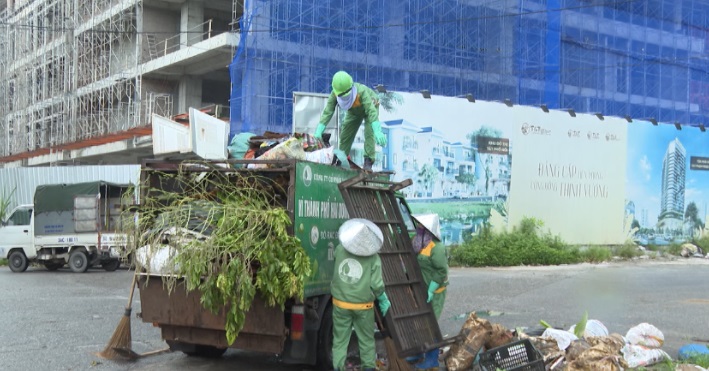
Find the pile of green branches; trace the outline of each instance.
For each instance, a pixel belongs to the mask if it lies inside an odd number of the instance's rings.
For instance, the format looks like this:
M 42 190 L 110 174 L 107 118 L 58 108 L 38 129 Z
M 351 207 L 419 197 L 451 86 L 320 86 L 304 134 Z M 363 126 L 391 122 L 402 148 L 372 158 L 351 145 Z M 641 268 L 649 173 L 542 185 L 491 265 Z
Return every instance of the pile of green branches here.
M 232 344 L 243 327 L 246 315 L 257 291 L 269 306 L 283 306 L 288 299 L 303 297 L 305 280 L 311 273 L 310 261 L 298 239 L 288 232 L 292 222 L 285 208 L 281 206 L 283 191 L 275 182 L 266 178 L 213 171 L 209 172 L 182 172 L 159 175 L 160 183 L 156 186 L 142 185 L 139 217 L 135 223 L 124 223 L 124 231 L 129 237 L 129 250 L 148 249 L 148 254 L 155 254 L 159 247 L 168 246 L 174 254 L 170 262 L 173 274 L 163 275 L 163 281 L 170 293 L 182 279 L 188 291 L 200 290 L 202 306 L 215 314 L 227 308 L 225 329 L 228 343 Z

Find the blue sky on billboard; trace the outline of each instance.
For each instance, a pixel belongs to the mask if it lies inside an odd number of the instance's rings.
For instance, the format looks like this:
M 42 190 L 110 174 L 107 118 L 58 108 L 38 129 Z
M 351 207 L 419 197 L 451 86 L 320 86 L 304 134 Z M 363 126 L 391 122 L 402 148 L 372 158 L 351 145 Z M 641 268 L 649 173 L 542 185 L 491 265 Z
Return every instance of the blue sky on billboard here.
M 699 218 L 704 222 L 707 206 L 709 202 L 709 170 L 690 170 L 690 160 L 691 156 L 702 157 L 709 157 L 709 149 L 706 145 L 709 135 L 694 127 L 686 127 L 680 131 L 670 124 L 661 124 L 654 126 L 649 122 L 634 120 L 632 124 L 628 124 L 627 181 L 626 194 L 628 200 L 634 202 L 636 218 L 640 223 L 642 227 L 653 228 L 657 222 L 661 209 L 663 160 L 669 145 L 676 137 L 686 150 L 686 159 L 685 198 L 684 205 L 685 209 L 690 202 L 694 202 L 699 210 Z

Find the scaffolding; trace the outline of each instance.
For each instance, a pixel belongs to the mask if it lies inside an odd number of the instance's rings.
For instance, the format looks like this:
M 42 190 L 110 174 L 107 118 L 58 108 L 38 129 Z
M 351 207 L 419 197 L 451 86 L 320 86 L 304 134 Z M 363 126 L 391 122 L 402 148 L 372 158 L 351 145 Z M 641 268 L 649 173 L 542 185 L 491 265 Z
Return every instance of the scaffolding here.
M 292 91 L 329 92 L 331 76 L 339 69 L 348 70 L 357 81 L 372 86 L 382 84 L 389 90 L 410 91 L 428 90 L 434 94 L 502 101 L 508 99 L 516 104 L 537 105 L 636 118 L 652 118 L 662 122 L 696 125 L 709 123 L 709 60 L 707 56 L 709 13 L 709 0 L 365 0 L 361 1 L 235 0 L 211 1 L 209 15 L 183 28 L 178 10 L 169 24 L 148 23 L 152 32 L 144 32 L 143 15 L 151 1 L 127 0 L 21 0 L 0 3 L 0 157 L 56 146 L 148 124 L 153 109 L 173 108 L 169 95 L 177 96 L 179 82 L 161 77 L 146 79 L 141 72 L 144 65 L 221 32 L 238 32 L 241 38 L 230 68 L 232 131 L 290 131 L 292 120 Z M 202 21 L 216 17 L 216 23 Z M 171 2 L 155 2 L 168 7 Z
M 696 125 L 709 123 L 709 60 L 706 53 L 709 37 L 709 0 L 404 0 L 400 1 L 368 0 L 352 2 L 329 0 L 311 2 L 287 0 L 252 0 L 245 3 L 245 17 L 241 18 L 242 39 L 231 67 L 232 89 L 231 100 L 232 132 L 289 131 L 291 123 L 292 91 L 329 92 L 331 76 L 340 69 L 350 72 L 356 80 L 370 86 L 382 84 L 389 90 L 413 92 L 425 89 L 435 94 L 502 101 L 508 99 L 516 104 L 533 105 L 635 118 L 653 118 L 661 122 Z
M 18 2 L 0 13 L 0 135 L 0 157 L 74 142 L 147 124 L 141 116 L 140 81 L 141 77 L 137 68 L 140 51 L 135 41 L 139 25 L 136 16 L 142 4 L 136 0 L 51 0 Z

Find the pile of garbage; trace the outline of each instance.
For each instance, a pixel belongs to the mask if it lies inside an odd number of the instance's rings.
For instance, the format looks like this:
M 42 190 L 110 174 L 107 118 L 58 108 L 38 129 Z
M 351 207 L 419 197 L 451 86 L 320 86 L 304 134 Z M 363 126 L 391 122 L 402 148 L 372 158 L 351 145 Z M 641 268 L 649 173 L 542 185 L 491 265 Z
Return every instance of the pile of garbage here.
M 525 349 L 513 348 L 522 340 L 527 339 L 532 345 L 536 354 L 525 359 L 518 366 L 528 366 L 524 370 L 555 370 L 578 371 L 584 370 L 605 371 L 616 371 L 649 366 L 672 359 L 666 352 L 661 349 L 664 342 L 664 334 L 650 323 L 642 323 L 629 329 L 625 335 L 610 332 L 599 320 L 582 320 L 583 331 L 576 331 L 576 324 L 567 330 L 542 326 L 538 328 L 509 330 L 498 324 L 491 323 L 472 312 L 468 316 L 460 332 L 459 340 L 446 351 L 443 356 L 448 371 L 477 370 L 494 370 L 502 365 L 505 357 L 519 357 L 520 352 L 524 353 Z M 680 348 L 680 359 L 686 359 L 691 361 L 692 357 L 709 355 L 709 349 L 706 345 L 692 344 Z M 491 352 L 500 362 L 497 366 L 491 368 L 480 360 L 489 358 Z M 702 367 L 686 364 L 687 370 L 708 371 Z M 511 347 L 504 351 L 499 351 L 505 347 Z M 543 359 L 543 363 L 537 360 L 539 358 Z
M 332 164 L 336 157 L 346 164 L 346 156 L 340 151 L 334 149 L 328 143 L 305 133 L 285 134 L 266 131 L 262 136 L 247 132 L 235 135 L 227 148 L 229 153 L 229 157 L 233 159 L 244 159 L 275 160 L 294 159 L 326 164 Z M 247 168 L 261 168 L 268 167 L 268 164 L 249 164 Z

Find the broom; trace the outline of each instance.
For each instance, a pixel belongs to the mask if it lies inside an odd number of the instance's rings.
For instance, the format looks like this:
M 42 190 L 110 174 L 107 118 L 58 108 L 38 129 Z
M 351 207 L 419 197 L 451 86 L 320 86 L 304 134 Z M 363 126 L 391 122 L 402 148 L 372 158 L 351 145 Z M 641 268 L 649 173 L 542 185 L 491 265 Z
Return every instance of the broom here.
M 398 353 L 394 341 L 391 337 L 387 329 L 386 332 L 381 318 L 378 311 L 375 310 L 376 321 L 381 332 L 385 335 L 384 340 L 387 357 L 389 365 L 388 370 L 391 371 L 411 371 L 411 365 L 403 359 L 399 358 Z
M 108 344 L 104 350 L 96 355 L 105 359 L 115 359 L 123 355 L 115 350 L 116 348 L 121 349 L 131 349 L 132 342 L 131 335 L 131 322 L 130 318 L 132 309 L 132 301 L 137 278 L 137 271 L 133 277 L 127 306 L 126 306 L 124 314 L 114 332 Z

